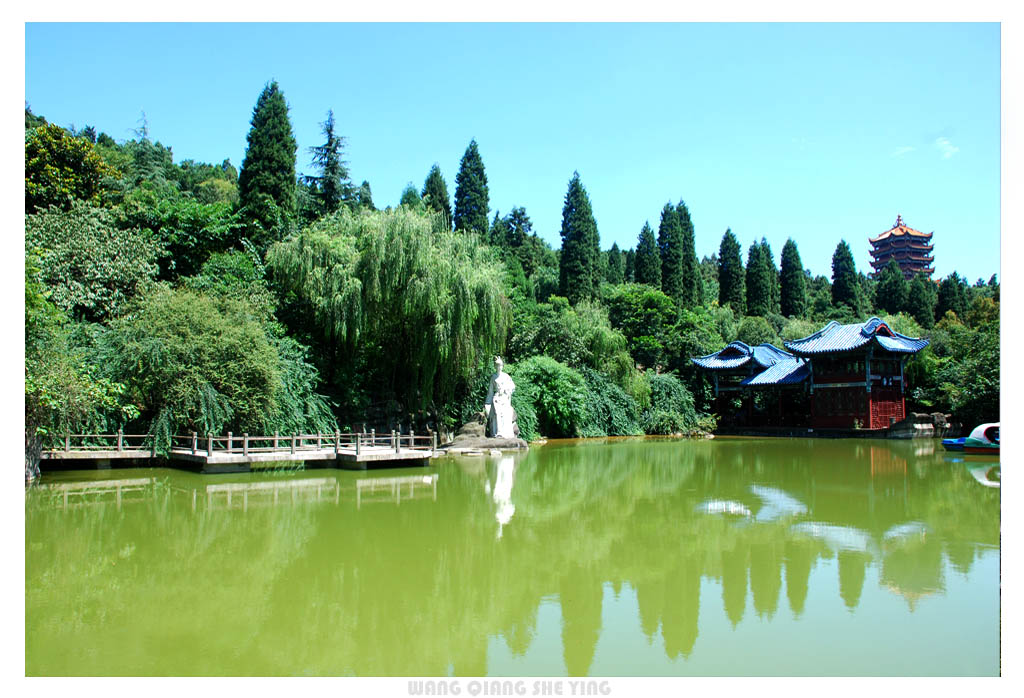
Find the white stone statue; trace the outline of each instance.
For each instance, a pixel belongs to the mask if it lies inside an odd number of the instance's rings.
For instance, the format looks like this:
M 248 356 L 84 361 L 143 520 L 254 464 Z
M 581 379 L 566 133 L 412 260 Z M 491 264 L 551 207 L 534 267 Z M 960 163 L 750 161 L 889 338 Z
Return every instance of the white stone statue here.
M 495 367 L 496 371 L 492 376 L 484 408 L 487 419 L 487 432 L 490 437 L 512 439 L 516 438 L 514 431 L 514 411 L 511 404 L 511 396 L 515 389 L 515 385 L 511 377 L 503 371 L 503 360 L 499 357 L 495 357 Z

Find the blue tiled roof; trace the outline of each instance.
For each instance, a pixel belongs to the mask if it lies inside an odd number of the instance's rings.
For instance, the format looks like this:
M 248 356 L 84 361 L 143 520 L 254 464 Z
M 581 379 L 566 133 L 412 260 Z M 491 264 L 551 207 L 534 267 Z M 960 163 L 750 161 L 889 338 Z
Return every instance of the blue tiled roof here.
M 874 340 L 885 350 L 898 353 L 916 353 L 929 344 L 928 340 L 908 337 L 895 332 L 885 323 L 877 317 L 873 317 L 864 323 L 841 325 L 833 321 L 817 332 L 801 339 L 783 342 L 787 348 L 800 355 L 806 355 L 849 351 L 865 346 Z
M 810 375 L 810 364 L 804 359 L 793 358 L 788 360 L 780 361 L 757 374 L 745 379 L 739 384 L 745 386 L 762 386 L 796 384 L 807 380 Z
M 738 368 L 752 361 L 764 369 L 782 361 L 794 361 L 793 355 L 767 343 L 752 347 L 740 341 L 734 341 L 718 352 L 704 356 L 691 359 L 693 363 L 700 367 L 713 370 Z

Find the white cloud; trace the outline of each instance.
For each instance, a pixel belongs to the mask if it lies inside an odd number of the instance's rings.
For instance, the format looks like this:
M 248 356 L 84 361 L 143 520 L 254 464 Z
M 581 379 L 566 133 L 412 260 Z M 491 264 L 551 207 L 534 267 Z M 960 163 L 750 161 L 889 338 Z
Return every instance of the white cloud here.
M 959 150 L 959 148 L 951 143 L 949 139 L 945 137 L 940 137 L 935 140 L 935 146 L 940 151 L 942 159 L 948 159 L 953 157 Z
M 911 146 L 901 146 L 896 149 L 891 155 L 893 157 L 901 157 L 915 150 L 915 147 Z

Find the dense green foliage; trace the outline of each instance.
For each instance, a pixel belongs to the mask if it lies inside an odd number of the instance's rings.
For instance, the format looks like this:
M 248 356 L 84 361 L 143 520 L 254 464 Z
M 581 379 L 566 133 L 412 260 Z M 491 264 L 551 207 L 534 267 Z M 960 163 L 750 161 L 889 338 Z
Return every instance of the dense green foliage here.
M 114 226 L 110 212 L 79 201 L 66 212 L 55 207 L 26 217 L 26 249 L 38 251 L 41 281 L 50 289 L 52 302 L 74 318 L 95 321 L 108 319 L 122 312 L 124 304 L 155 278 L 158 270 L 156 260 L 161 247 L 150 233 L 135 228 L 121 229 Z
M 607 267 L 605 280 L 610 284 L 617 285 L 624 283 L 626 270 L 625 265 L 626 259 L 618 247 L 617 243 L 614 242 L 607 255 Z
M 878 276 L 875 292 L 875 307 L 890 313 L 898 313 L 907 307 L 908 297 L 908 287 L 904 275 L 895 259 L 891 259 L 887 265 Z
M 408 401 L 410 407 L 421 408 L 450 401 L 458 382 L 469 379 L 480 358 L 494 354 L 503 347 L 509 314 L 500 270 L 490 250 L 472 236 L 449 233 L 443 217 L 402 207 L 396 211 L 352 213 L 345 210 L 319 220 L 293 238 L 275 245 L 268 253 L 268 265 L 278 283 L 297 299 L 300 311 L 312 320 L 312 330 L 333 361 L 345 355 L 365 353 L 376 364 L 364 368 L 373 374 L 380 390 Z
M 561 292 L 573 305 L 584 299 L 591 299 L 596 296 L 601 278 L 599 235 L 588 196 L 577 171 L 570 180 L 563 207 L 561 231 L 562 247 L 559 268 L 559 285 Z
M 76 138 L 55 124 L 47 124 L 25 131 L 25 213 L 54 206 L 66 210 L 76 201 L 85 201 L 96 204 L 100 204 L 101 184 L 105 178 L 117 176 L 117 171 L 107 163 L 87 139 Z
M 488 222 L 489 200 L 487 178 L 476 141 L 472 139 L 460 162 L 460 168 L 456 176 L 456 183 L 453 225 L 455 230 L 466 232 L 475 232 L 483 236 L 488 230 Z

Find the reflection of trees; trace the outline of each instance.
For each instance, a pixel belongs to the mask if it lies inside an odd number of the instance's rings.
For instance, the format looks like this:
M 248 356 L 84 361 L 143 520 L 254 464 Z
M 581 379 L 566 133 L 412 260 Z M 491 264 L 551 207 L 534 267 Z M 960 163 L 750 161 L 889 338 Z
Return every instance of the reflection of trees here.
M 926 593 L 943 593 L 943 559 L 967 573 L 980 547 L 998 546 L 998 492 L 982 488 L 962 469 L 943 467 L 941 455 L 918 457 L 904 444 L 817 441 L 655 440 L 553 444 L 517 458 L 511 499 L 516 511 L 497 540 L 496 504 L 483 487 L 496 481 L 495 459 L 441 463 L 437 501 L 405 501 L 399 506 L 289 500 L 262 508 L 192 511 L 191 494 L 164 487 L 142 504 L 61 513 L 30 492 L 26 506 L 26 644 L 28 673 L 209 673 L 406 675 L 486 675 L 489 639 L 502 636 L 514 655 L 524 655 L 533 643 L 541 599 L 556 598 L 561 605 L 563 657 L 569 675 L 590 672 L 602 630 L 604 584 L 635 589 L 642 630 L 652 640 L 660 632 L 667 658 L 689 657 L 697 642 L 701 579 L 718 580 L 722 597 L 705 595 L 735 627 L 744 620 L 749 592 L 756 615 L 771 620 L 777 611 L 784 579 L 788 605 L 797 618 L 804 612 L 812 569 L 819 559 L 837 559 L 841 602 L 854 611 L 860 603 L 868 566 L 879 565 L 881 585 L 913 600 Z M 831 532 L 862 531 L 870 548 L 857 552 L 793 526 L 818 521 Z M 710 499 L 739 501 L 753 513 L 748 517 L 703 514 L 698 505 Z M 910 520 L 924 522 L 927 534 L 885 537 L 887 532 Z M 182 473 L 170 476 L 171 485 L 186 490 L 207 479 Z M 342 490 L 360 474 L 338 473 Z

